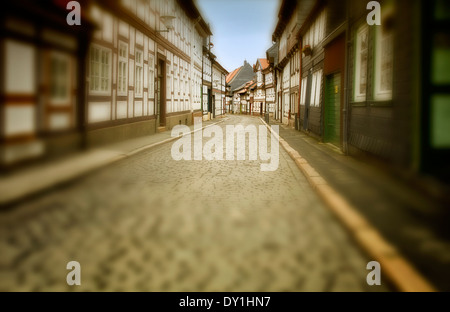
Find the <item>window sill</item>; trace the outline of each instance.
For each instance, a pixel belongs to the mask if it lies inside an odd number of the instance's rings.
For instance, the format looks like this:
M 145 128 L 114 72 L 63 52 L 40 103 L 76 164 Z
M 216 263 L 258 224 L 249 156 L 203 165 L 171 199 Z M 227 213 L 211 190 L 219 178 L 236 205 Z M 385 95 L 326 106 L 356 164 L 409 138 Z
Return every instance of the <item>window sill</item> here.
M 368 107 L 366 106 L 375 107 L 392 107 L 393 105 L 393 101 L 391 100 L 388 101 L 384 100 L 373 100 L 369 101 L 357 102 L 352 102 L 350 103 L 352 107 Z
M 90 90 L 89 93 L 90 96 L 111 96 L 111 92 L 110 90 L 106 91 L 98 91 Z
M 352 107 L 363 107 L 367 106 L 367 102 L 365 101 L 361 102 L 352 102 L 350 103 Z
M 373 101 L 368 101 L 368 104 L 372 107 L 392 107 L 393 105 L 393 104 L 392 100 L 382 100 L 376 101 L 377 100 Z

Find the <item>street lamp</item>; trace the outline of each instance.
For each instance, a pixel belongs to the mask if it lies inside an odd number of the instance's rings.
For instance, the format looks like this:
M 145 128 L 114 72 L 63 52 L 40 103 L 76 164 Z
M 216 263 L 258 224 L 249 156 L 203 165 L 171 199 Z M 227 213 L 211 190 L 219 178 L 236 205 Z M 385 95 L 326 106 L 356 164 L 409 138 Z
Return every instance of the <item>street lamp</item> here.
M 170 16 L 166 15 L 168 16 L 161 16 L 160 18 L 162 22 L 167 29 L 165 30 L 155 30 L 158 32 L 168 32 L 173 29 L 174 29 L 173 22 L 173 21 L 175 18 L 174 16 Z

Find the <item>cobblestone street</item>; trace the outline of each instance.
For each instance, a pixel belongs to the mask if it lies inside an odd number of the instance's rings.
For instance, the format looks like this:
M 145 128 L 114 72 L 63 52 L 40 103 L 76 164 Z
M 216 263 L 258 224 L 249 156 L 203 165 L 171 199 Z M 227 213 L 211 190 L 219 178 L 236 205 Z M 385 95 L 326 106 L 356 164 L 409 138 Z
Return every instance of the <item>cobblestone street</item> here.
M 368 286 L 366 282 L 368 257 L 359 250 L 345 230 L 317 196 L 295 164 L 281 146 L 278 171 L 262 173 L 259 161 L 205 161 L 174 161 L 171 156 L 172 143 L 166 143 L 94 172 L 80 179 L 19 204 L 11 209 L 0 213 L 0 291 L 385 291 L 390 289 L 384 282 L 381 286 Z M 81 264 L 81 286 L 68 286 L 66 282 L 67 263 L 73 260 Z M 219 126 L 224 127 L 229 124 L 263 125 L 258 117 L 228 116 Z

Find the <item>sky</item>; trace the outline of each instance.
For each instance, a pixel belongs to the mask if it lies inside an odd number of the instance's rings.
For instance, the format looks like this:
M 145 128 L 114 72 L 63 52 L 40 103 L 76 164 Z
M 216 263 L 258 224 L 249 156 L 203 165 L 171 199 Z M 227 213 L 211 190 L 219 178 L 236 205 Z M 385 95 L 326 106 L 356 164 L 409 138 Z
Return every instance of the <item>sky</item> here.
M 279 0 L 196 0 L 197 6 L 206 22 L 210 24 L 211 29 L 213 33 L 212 42 L 214 45 L 212 52 L 217 56 L 217 60 L 224 68 L 230 72 L 243 65 L 245 59 L 251 64 L 256 64 L 257 58 L 266 58 L 266 50 L 270 48 L 272 44 L 272 35 L 275 29 L 278 18 L 277 19 L 280 4 Z

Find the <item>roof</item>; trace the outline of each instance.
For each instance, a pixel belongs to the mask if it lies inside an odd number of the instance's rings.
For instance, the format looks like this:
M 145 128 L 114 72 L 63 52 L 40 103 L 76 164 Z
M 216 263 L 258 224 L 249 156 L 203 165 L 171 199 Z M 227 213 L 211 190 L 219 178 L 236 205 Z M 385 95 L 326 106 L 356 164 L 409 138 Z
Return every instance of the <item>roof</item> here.
M 277 25 L 272 35 L 272 41 L 276 42 L 278 37 L 279 39 L 285 30 L 288 23 L 294 12 L 297 11 L 298 14 L 297 19 L 297 24 L 303 25 L 310 14 L 313 10 L 315 6 L 322 5 L 323 1 L 317 0 L 282 0 L 278 16 L 278 20 Z
M 266 56 L 270 64 L 274 65 L 278 64 L 278 43 L 274 43 L 271 48 L 269 48 L 266 52 Z
M 247 90 L 250 87 L 255 83 L 255 84 L 257 83 L 252 80 L 248 81 L 244 83 L 238 87 L 233 90 L 235 91 L 239 91 L 243 89 Z M 240 93 L 242 92 L 237 92 Z
M 177 1 L 179 5 L 185 12 L 190 19 L 194 21 L 194 24 L 196 28 L 199 32 L 202 37 L 205 37 L 213 35 L 212 34 L 209 24 L 205 21 L 198 9 L 194 1 L 195 0 L 177 0 Z
M 269 63 L 267 59 L 259 58 L 258 60 L 260 63 L 262 71 L 263 70 L 265 70 L 269 65 Z
M 283 0 L 281 4 L 280 9 L 278 15 L 278 22 L 274 32 L 272 36 L 272 41 L 274 41 L 275 42 L 277 37 L 280 37 L 282 33 L 286 27 L 288 22 L 290 18 L 294 12 L 297 2 L 296 0 Z
M 254 72 L 252 66 L 245 60 L 243 65 L 237 72 L 229 81 L 227 79 L 227 85 L 228 83 L 230 87 L 230 91 L 234 92 L 234 91 L 238 90 L 243 87 L 246 83 L 254 79 Z
M 228 74 L 226 78 L 226 83 L 229 83 L 236 75 L 242 67 L 242 66 L 238 68 Z
M 229 73 L 221 64 L 214 59 L 213 62 L 213 66 L 215 66 L 224 74 L 228 75 Z

